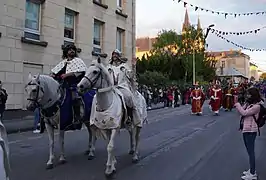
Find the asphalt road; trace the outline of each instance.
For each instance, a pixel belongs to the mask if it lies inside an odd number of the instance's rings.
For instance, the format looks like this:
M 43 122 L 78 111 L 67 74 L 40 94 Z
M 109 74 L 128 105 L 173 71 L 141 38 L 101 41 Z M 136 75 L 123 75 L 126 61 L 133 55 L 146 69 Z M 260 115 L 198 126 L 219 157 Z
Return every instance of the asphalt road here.
M 238 131 L 239 116 L 234 112 L 222 112 L 220 117 L 212 116 L 206 107 L 204 115 L 199 117 L 190 115 L 188 106 L 183 106 L 179 108 L 161 109 L 149 112 L 149 124 L 145 125 L 141 134 L 141 138 L 140 151 L 141 159 L 138 164 L 131 164 L 131 155 L 128 155 L 129 145 L 129 137 L 127 132 L 123 131 L 118 137 L 116 143 L 116 153 L 118 162 L 117 167 L 117 172 L 114 179 L 119 180 L 147 180 L 151 179 L 156 180 L 238 180 L 244 170 L 248 169 L 248 158 L 242 140 L 242 135 Z M 87 147 L 87 133 L 84 129 L 83 131 L 69 132 L 66 135 L 66 139 L 65 146 L 68 163 L 63 165 L 59 165 L 51 170 L 46 170 L 45 166 L 48 159 L 48 139 L 46 134 L 41 135 L 32 134 L 31 132 L 9 135 L 11 155 L 12 178 L 9 180 L 105 180 L 104 172 L 107 155 L 106 148 L 106 143 L 102 140 L 97 141 L 96 150 L 96 158 L 90 162 L 84 154 Z M 262 135 L 257 138 L 256 146 L 257 166 L 257 171 L 261 180 L 266 180 L 266 132 L 262 131 Z M 58 152 L 58 142 L 56 151 Z

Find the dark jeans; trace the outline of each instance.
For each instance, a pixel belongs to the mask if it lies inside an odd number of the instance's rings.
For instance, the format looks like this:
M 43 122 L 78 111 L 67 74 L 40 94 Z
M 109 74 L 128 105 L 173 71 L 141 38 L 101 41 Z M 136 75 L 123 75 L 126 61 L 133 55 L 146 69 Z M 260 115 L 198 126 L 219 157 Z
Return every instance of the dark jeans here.
M 251 174 L 255 174 L 255 141 L 257 134 L 256 132 L 246 132 L 244 133 L 243 134 L 243 138 L 244 142 L 249 158 L 250 172 Z

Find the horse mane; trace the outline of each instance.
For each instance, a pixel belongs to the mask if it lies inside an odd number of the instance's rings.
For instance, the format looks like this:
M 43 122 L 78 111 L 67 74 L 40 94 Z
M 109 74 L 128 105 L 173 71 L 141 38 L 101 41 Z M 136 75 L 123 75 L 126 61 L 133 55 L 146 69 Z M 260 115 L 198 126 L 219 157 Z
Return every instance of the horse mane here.
M 97 59 L 96 61 L 95 59 L 93 62 L 92 60 L 92 65 L 94 65 L 100 69 L 101 69 L 105 76 L 106 76 L 106 81 L 107 79 L 108 84 L 113 85 L 114 85 L 114 83 L 110 75 L 110 74 L 107 69 L 106 65 L 105 65 L 102 63 L 98 63 Z

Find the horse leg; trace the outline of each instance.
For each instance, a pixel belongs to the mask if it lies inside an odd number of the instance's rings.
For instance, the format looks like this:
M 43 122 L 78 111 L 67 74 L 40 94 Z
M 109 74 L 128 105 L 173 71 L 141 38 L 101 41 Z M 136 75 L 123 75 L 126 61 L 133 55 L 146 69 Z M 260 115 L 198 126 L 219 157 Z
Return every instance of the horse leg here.
M 109 135 L 108 133 L 109 138 L 108 136 L 109 141 L 107 147 L 108 156 L 106 166 L 105 175 L 108 177 L 113 175 L 116 171 L 115 164 L 116 164 L 116 160 L 114 154 L 114 142 L 117 132 L 117 130 L 116 129 L 112 129 L 110 133 Z
M 59 136 L 60 150 L 59 164 L 65 164 L 67 162 L 65 156 L 64 140 L 65 136 L 65 132 L 64 130 L 60 130 L 59 132 Z
M 45 125 L 47 130 L 49 142 L 49 159 L 46 166 L 46 169 L 52 169 L 54 166 L 53 162 L 54 162 L 55 155 L 54 154 L 54 128 L 48 124 L 46 122 Z
M 134 152 L 132 158 L 132 162 L 134 163 L 138 163 L 139 161 L 139 157 L 138 153 L 139 155 L 138 148 L 139 150 L 139 145 L 140 133 L 141 127 L 136 126 L 135 128 L 134 126 L 134 133 L 135 147 Z
M 134 131 L 133 127 L 132 129 L 127 130 L 129 131 L 130 139 L 130 149 L 129 154 L 132 155 L 134 154 L 135 144 Z
M 89 134 L 89 138 L 88 151 L 87 149 L 86 153 L 88 156 L 88 160 L 93 160 L 95 157 L 95 151 L 96 137 L 95 130 L 88 124 L 86 124 L 87 129 Z

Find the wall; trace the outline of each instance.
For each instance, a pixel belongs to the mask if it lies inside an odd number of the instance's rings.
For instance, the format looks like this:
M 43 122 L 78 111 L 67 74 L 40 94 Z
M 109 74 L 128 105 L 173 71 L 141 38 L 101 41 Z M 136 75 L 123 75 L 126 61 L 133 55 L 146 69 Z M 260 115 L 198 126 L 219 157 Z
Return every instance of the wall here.
M 135 14 L 133 10 L 135 0 L 124 0 L 124 12 L 129 17 L 125 18 L 115 13 L 117 9 L 117 0 L 105 0 L 105 4 L 109 5 L 107 9 L 94 4 L 92 0 L 46 0 L 42 6 L 41 21 L 41 40 L 48 43 L 47 47 L 23 43 L 20 38 L 24 36 L 25 6 L 26 0 L 0 0 L 0 33 L 3 35 L 0 39 L 0 79 L 3 83 L 9 95 L 7 106 L 8 109 L 22 109 L 24 101 L 23 101 L 25 80 L 24 64 L 29 64 L 42 66 L 42 70 L 44 74 L 49 74 L 51 69 L 61 60 L 62 46 L 64 39 L 64 21 L 65 7 L 78 12 L 76 27 L 76 46 L 83 51 L 78 55 L 83 59 L 88 66 L 92 60 L 97 57 L 92 56 L 93 23 L 94 17 L 105 22 L 103 45 L 103 52 L 109 55 L 116 47 L 116 31 L 117 27 L 121 28 L 125 30 L 124 56 L 128 58 L 130 67 L 132 58 L 135 54 L 134 50 L 135 46 L 135 33 L 133 29 L 133 21 L 136 18 L 131 16 Z M 107 60 L 111 57 L 109 56 Z

